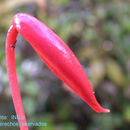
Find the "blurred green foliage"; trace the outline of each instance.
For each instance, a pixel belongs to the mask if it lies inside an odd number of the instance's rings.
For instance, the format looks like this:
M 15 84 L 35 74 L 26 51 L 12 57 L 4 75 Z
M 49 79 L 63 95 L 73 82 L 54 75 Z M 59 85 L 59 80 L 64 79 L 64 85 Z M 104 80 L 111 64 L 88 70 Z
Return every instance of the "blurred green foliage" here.
M 0 115 L 10 115 L 15 113 L 9 88 L 5 60 L 5 46 L 6 34 L 14 14 L 18 12 L 26 12 L 32 14 L 46 24 L 64 40 L 74 52 L 80 61 L 92 84 L 97 98 L 101 103 L 102 105 L 111 109 L 111 114 L 97 114 L 90 109 L 87 104 L 86 104 L 68 90 L 64 90 L 63 84 L 44 64 L 28 44 L 19 36 L 17 40 L 16 53 L 16 65 L 18 76 L 19 85 L 21 90 L 24 108 L 29 121 L 36 122 L 40 121 L 48 124 L 44 127 L 30 127 L 30 129 L 35 130 L 96 130 L 94 129 L 103 130 L 130 130 L 130 5 L 129 0 L 76 0 L 48 0 L 43 3 L 46 4 L 42 7 L 43 1 L 41 0 L 31 2 L 22 0 L 19 2 L 16 0 L 0 0 L 0 6 L 1 10 L 0 15 L 1 20 L 0 21 Z M 5 130 L 8 128 L 4 127 L 1 129 Z M 19 129 L 18 127 L 9 129 Z

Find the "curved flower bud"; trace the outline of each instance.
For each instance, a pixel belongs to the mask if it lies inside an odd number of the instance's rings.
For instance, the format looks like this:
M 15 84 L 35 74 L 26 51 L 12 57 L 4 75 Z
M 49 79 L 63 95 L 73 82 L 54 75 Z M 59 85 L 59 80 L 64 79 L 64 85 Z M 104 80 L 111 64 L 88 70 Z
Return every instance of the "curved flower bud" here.
M 15 106 L 16 114 L 19 115 L 25 116 L 19 89 L 18 85 L 16 72 L 15 65 L 15 45 L 17 34 L 20 33 L 31 45 L 37 53 L 45 63 L 52 71 L 58 77 L 66 84 L 78 95 L 95 111 L 99 113 L 106 113 L 110 111 L 107 109 L 102 108 L 99 104 L 96 99 L 90 83 L 82 67 L 74 54 L 68 46 L 51 30 L 44 24 L 32 16 L 24 13 L 19 13 L 14 16 L 14 17 L 11 25 L 8 32 L 6 42 L 6 58 L 7 68 L 10 86 L 14 105 Z M 26 123 L 26 118 L 22 119 L 18 119 L 19 123 L 21 130 L 28 130 L 27 126 L 20 125 L 22 122 Z

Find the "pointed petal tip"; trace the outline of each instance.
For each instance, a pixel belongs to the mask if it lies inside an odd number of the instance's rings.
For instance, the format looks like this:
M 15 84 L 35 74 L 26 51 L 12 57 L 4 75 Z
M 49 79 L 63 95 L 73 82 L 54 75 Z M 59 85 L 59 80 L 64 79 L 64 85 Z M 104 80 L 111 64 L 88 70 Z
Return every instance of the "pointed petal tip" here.
M 110 109 L 103 109 L 105 110 L 104 113 L 110 113 Z
M 110 113 L 110 109 L 104 109 L 100 112 L 98 113 Z
M 98 111 L 95 112 L 99 113 L 110 113 L 110 109 L 107 109 L 103 108 Z

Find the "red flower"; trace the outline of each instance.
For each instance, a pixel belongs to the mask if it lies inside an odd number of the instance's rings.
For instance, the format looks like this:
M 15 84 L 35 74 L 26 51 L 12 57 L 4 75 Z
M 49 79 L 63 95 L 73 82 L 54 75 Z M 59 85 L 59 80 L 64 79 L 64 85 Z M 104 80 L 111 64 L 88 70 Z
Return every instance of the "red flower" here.
M 96 99 L 90 83 L 84 71 L 79 62 L 72 51 L 70 49 L 57 35 L 44 24 L 32 16 L 24 13 L 19 13 L 14 16 L 13 21 L 8 31 L 6 42 L 6 59 L 8 75 L 11 90 L 13 101 L 17 115 L 21 115 L 25 117 L 24 111 L 21 98 L 20 91 L 18 85 L 15 64 L 15 45 L 17 34 L 20 33 L 31 45 L 45 63 L 55 74 L 58 77 L 65 83 L 76 93 L 94 110 L 99 113 L 106 113 L 110 111 L 107 109 L 102 108 L 99 104 Z M 21 130 L 28 130 L 28 126 L 24 126 L 20 123 L 26 123 L 26 118 L 18 120 L 19 124 Z

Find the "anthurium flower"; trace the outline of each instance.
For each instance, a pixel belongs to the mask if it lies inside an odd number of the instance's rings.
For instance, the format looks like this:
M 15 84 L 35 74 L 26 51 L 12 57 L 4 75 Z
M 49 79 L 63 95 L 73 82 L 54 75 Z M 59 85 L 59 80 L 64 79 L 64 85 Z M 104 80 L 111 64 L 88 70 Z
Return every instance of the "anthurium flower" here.
M 107 109 L 102 108 L 99 104 L 96 99 L 90 83 L 81 65 L 74 54 L 69 47 L 65 44 L 63 40 L 58 37 L 55 33 L 44 24 L 32 16 L 24 13 L 19 13 L 14 16 L 14 17 L 11 25 L 8 31 L 6 42 L 6 59 L 8 76 L 14 105 L 16 111 L 16 115 L 21 115 L 25 117 L 24 111 L 23 107 L 19 88 L 17 79 L 15 63 L 15 45 L 18 32 L 19 33 L 28 41 L 37 53 L 45 63 L 52 71 L 57 77 L 58 77 L 74 91 L 82 99 L 95 111 L 99 113 L 106 113 L 110 111 Z M 28 126 L 24 125 L 22 125 L 22 123 L 26 123 L 26 118 L 18 120 L 19 124 L 21 130 L 28 130 Z

